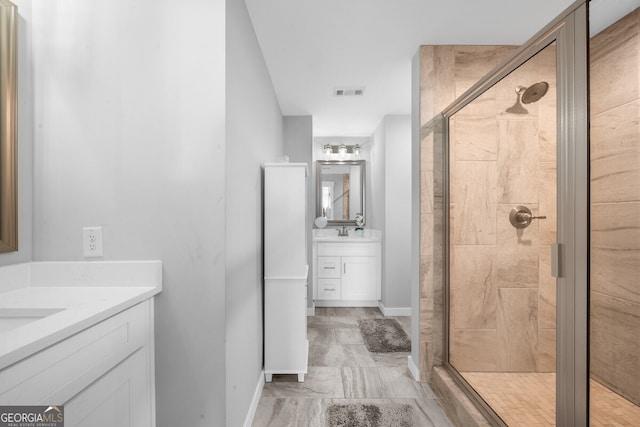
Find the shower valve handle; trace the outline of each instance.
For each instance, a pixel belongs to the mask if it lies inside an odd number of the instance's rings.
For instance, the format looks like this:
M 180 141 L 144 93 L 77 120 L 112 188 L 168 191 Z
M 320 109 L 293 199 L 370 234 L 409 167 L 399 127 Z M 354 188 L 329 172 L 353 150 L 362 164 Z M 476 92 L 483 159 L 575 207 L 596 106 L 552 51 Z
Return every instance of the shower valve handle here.
M 522 229 L 528 227 L 531 223 L 533 219 L 546 219 L 546 216 L 534 216 L 529 208 L 522 206 L 517 206 L 511 210 L 509 215 L 509 219 L 512 225 L 517 229 Z

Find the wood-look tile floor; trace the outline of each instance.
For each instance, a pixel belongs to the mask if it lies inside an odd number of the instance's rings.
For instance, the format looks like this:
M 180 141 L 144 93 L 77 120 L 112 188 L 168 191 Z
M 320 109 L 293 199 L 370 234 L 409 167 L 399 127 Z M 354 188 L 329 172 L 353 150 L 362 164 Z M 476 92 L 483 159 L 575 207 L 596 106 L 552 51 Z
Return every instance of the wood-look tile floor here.
M 431 426 L 446 427 L 451 425 L 428 385 L 415 382 L 407 369 L 407 353 L 370 353 L 364 344 L 357 325 L 358 319 L 377 317 L 383 317 L 378 308 L 316 308 L 316 316 L 308 318 L 309 360 L 308 372 L 303 383 L 298 383 L 295 375 L 273 375 L 273 382 L 265 384 L 253 423 L 253 427 L 308 426 L 326 427 L 325 412 L 329 405 L 339 403 L 397 403 L 413 405 L 419 418 L 415 427 Z M 396 318 L 410 337 L 410 317 L 395 317 Z
M 555 373 L 474 373 L 466 372 L 461 374 L 509 426 L 555 426 L 555 384 L 556 378 Z M 591 388 L 590 395 L 591 403 L 590 426 L 594 427 L 615 426 L 627 427 L 639 425 L 640 415 L 640 408 L 614 392 L 595 381 L 591 379 Z

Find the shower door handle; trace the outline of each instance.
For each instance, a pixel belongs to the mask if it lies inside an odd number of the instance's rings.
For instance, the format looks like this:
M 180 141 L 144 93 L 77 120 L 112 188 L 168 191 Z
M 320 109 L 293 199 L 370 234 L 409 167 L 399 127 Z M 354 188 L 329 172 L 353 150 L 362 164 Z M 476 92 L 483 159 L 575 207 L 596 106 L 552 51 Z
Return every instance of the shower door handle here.
M 534 216 L 529 208 L 524 206 L 518 206 L 511 209 L 509 216 L 510 223 L 517 229 L 522 229 L 528 227 L 534 219 L 546 219 L 546 216 Z

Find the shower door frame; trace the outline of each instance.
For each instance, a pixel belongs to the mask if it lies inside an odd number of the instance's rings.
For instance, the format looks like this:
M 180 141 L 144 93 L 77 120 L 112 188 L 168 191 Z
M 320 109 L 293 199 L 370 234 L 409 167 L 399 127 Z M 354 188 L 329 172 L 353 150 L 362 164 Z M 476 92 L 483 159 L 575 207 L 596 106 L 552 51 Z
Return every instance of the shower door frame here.
M 553 245 L 552 268 L 556 281 L 557 296 L 556 347 L 556 425 L 567 426 L 588 426 L 589 414 L 588 328 L 589 208 L 589 184 L 588 79 L 588 0 L 578 0 L 521 47 L 508 59 L 475 84 L 442 112 L 443 132 L 444 214 L 444 299 L 445 316 L 443 336 L 444 365 L 457 383 L 487 417 L 497 425 L 506 425 L 450 363 L 449 356 L 450 215 L 449 150 L 449 119 L 456 113 L 506 76 L 552 43 L 556 42 L 557 99 L 557 243 Z

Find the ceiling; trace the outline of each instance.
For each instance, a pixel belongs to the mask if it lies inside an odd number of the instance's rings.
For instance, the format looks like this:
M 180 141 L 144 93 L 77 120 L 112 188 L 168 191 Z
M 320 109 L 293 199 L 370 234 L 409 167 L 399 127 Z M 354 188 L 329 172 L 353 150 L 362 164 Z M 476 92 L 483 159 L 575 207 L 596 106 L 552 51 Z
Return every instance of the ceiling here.
M 411 61 L 420 44 L 522 44 L 573 2 L 569 0 L 450 0 L 436 2 L 432 0 L 245 0 L 264 56 L 283 115 L 313 115 L 313 136 L 370 136 L 386 114 L 411 114 Z M 339 87 L 365 87 L 364 96 L 338 97 L 332 93 Z

